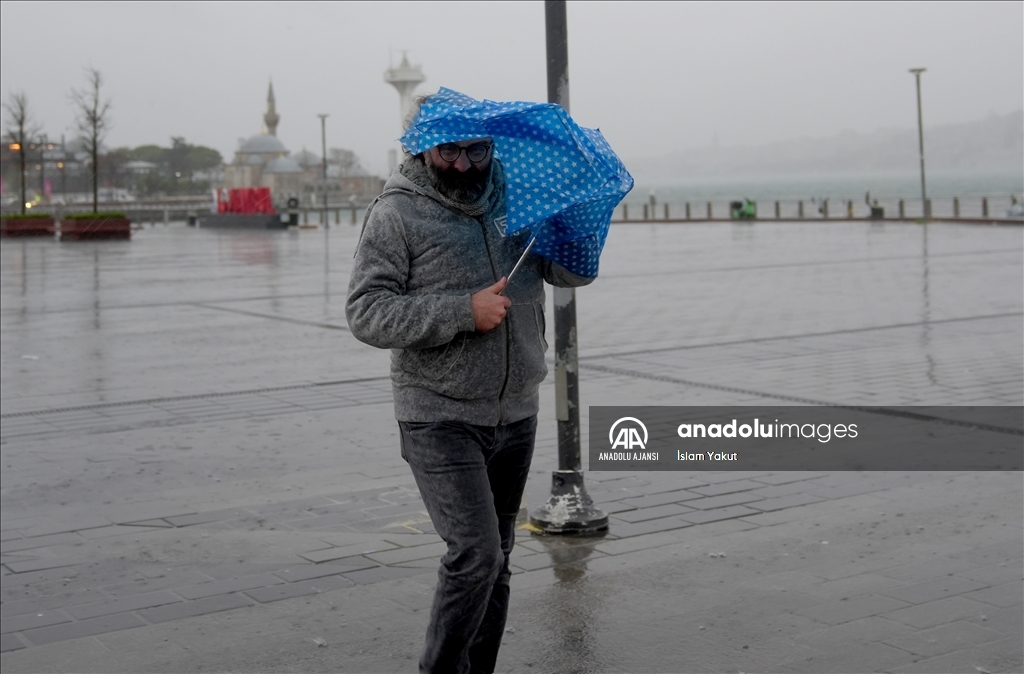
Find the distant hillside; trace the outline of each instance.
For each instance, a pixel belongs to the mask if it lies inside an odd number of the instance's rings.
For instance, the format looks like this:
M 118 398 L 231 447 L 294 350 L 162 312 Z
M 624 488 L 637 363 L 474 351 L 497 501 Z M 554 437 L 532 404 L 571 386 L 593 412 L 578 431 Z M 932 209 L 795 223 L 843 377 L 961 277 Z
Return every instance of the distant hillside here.
M 917 129 L 882 129 L 866 134 L 848 131 L 826 138 L 804 138 L 759 145 L 731 147 L 704 147 L 652 158 L 636 159 L 626 162 L 631 172 L 641 180 L 662 180 L 687 177 L 729 174 L 799 174 L 813 172 L 844 173 L 867 172 L 913 172 L 919 170 Z M 926 167 L 933 170 L 1021 171 L 1024 164 L 1024 110 L 1003 115 L 993 115 L 981 121 L 924 128 Z

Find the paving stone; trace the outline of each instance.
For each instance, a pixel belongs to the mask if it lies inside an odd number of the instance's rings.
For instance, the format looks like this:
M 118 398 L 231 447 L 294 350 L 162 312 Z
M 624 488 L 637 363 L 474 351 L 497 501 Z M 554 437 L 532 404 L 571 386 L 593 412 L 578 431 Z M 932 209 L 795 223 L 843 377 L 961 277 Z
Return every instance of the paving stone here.
M 82 542 L 83 538 L 76 533 L 72 532 L 67 532 L 27 538 L 20 538 L 13 540 L 3 542 L 0 546 L 0 553 L 4 554 L 8 554 L 21 551 L 60 545 L 68 545 Z
M 895 667 L 906 663 L 909 655 L 904 651 L 879 642 L 859 644 L 856 648 L 838 649 L 826 651 L 818 651 L 819 655 L 801 660 L 784 662 L 776 665 L 781 672 L 805 672 L 809 674 L 818 674 L 834 672 L 849 672 L 852 662 L 859 672 L 875 672 L 890 671 Z M 940 670 L 930 670 L 935 674 Z
M 60 610 L 45 610 L 37 612 L 17 615 L 6 617 L 0 622 L 0 632 L 5 633 L 19 632 L 61 623 L 70 622 L 71 618 L 64 612 Z
M 752 478 L 755 482 L 771 485 L 779 485 L 799 483 L 807 483 L 820 477 L 835 475 L 827 473 L 816 473 L 808 471 L 783 471 L 764 475 L 759 475 Z
M 879 616 L 896 620 L 893 616 L 894 612 L 907 606 L 906 602 L 899 601 L 891 598 L 876 594 L 857 596 L 847 600 L 832 601 L 796 611 L 801 615 L 831 625 L 835 625 L 872 616 Z
M 659 532 L 671 531 L 693 526 L 692 522 L 684 521 L 678 517 L 666 517 L 634 523 L 622 523 L 609 519 L 609 534 L 621 539 Z
M 5 652 L 18 650 L 26 647 L 24 642 L 20 640 L 16 634 L 2 634 L 0 637 L 0 652 Z
M 903 582 L 873 573 L 868 572 L 831 580 L 822 579 L 822 581 L 804 589 L 804 591 L 824 598 L 835 599 L 846 599 L 869 594 L 880 594 L 885 590 L 902 586 Z
M 137 613 L 150 622 L 156 623 L 219 612 L 252 605 L 252 600 L 240 593 L 220 595 L 142 610 Z
M 659 532 L 650 534 L 599 542 L 594 547 L 595 551 L 608 555 L 615 555 L 655 548 L 676 543 L 680 541 L 680 534 L 672 532 Z
M 894 646 L 900 647 L 893 642 L 893 638 L 913 632 L 912 628 L 904 624 L 874 616 L 835 625 L 795 636 L 794 640 L 821 650 L 846 649 L 853 645 L 881 641 Z
M 876 573 L 899 580 L 913 581 L 923 578 L 933 578 L 948 575 L 952 575 L 978 566 L 971 561 L 945 556 L 941 558 L 910 564 L 892 565 Z
M 212 511 L 187 515 L 176 516 L 161 518 L 176 527 L 185 527 L 214 522 L 236 519 L 240 519 L 246 516 L 246 511 L 239 509 L 229 509 L 225 510 Z
M 798 507 L 822 501 L 822 498 L 808 494 L 791 494 L 793 495 L 782 496 L 771 498 L 765 497 L 764 500 L 749 504 L 749 507 L 768 512 Z
M 957 621 L 929 629 L 911 632 L 903 630 L 902 634 L 898 631 L 881 639 L 885 643 L 918 655 L 930 657 L 983 644 L 1005 638 L 1002 634 L 969 622 Z
M 294 565 L 279 571 L 275 571 L 273 575 L 289 582 L 293 582 L 330 576 L 375 566 L 376 564 L 360 558 L 346 558 L 353 561 L 343 564 L 326 563 L 313 565 Z
M 921 629 L 968 618 L 980 616 L 988 610 L 988 605 L 959 596 L 924 603 L 906 608 L 885 611 L 884 616 L 890 619 L 905 623 Z
M 749 492 L 742 492 L 740 493 L 728 494 L 692 500 L 685 503 L 689 507 L 704 510 L 716 509 L 739 504 L 752 504 L 764 500 Z
M 135 595 L 110 600 L 102 602 L 78 605 L 65 609 L 68 613 L 79 620 L 117 613 L 181 602 L 181 598 L 167 591 L 161 591 L 152 593 Z
M 720 520 L 730 519 L 742 517 L 759 512 L 749 507 L 741 505 L 726 507 L 700 511 L 694 511 L 679 515 L 677 519 L 692 524 L 703 524 Z
M 524 571 L 534 571 L 538 569 L 551 567 L 557 564 L 548 553 L 539 553 L 538 554 L 518 556 L 510 560 L 510 565 Z
M 377 568 L 364 569 L 351 572 L 346 572 L 345 576 L 358 584 L 363 585 L 377 583 L 427 573 L 431 573 L 431 571 L 418 568 L 390 567 L 375 567 Z
M 41 596 L 18 600 L 4 600 L 0 605 L 0 615 L 5 619 L 10 616 L 37 612 L 95 602 L 109 598 L 108 594 L 96 589 L 90 588 L 81 590 L 61 593 L 57 595 Z
M 433 543 L 412 547 L 402 548 L 366 554 L 364 556 L 381 564 L 386 565 L 397 564 L 420 559 L 432 559 L 437 560 L 448 552 L 448 545 L 442 541 Z
M 636 509 L 635 506 L 633 506 L 621 501 L 603 501 L 599 502 L 595 500 L 597 507 L 607 515 L 630 511 Z
M 323 592 L 355 586 L 354 582 L 345 576 L 335 575 L 319 577 L 297 582 L 267 587 L 246 591 L 246 594 L 262 604 L 300 596 L 314 595 Z
M 5 562 L 5 566 L 12 572 L 16 574 L 30 573 L 40 571 L 76 566 L 87 560 L 80 558 L 43 558 L 30 560 L 11 562 Z
M 909 664 L 892 668 L 890 671 L 901 674 L 934 674 L 940 672 L 978 674 L 984 672 L 1010 672 L 1014 673 L 1024 671 L 1020 639 L 1004 639 L 972 648 L 960 650 L 929 658 L 923 658 Z
M 918 604 L 943 598 L 967 593 L 984 587 L 984 584 L 953 576 L 946 576 L 941 578 L 933 580 L 879 591 L 880 593 L 912 604 Z M 1019 599 L 1016 603 L 1022 603 Z
M 102 586 L 102 590 L 115 597 L 125 597 L 143 594 L 201 583 L 211 580 L 209 576 L 195 568 L 187 567 L 173 567 L 168 569 L 166 566 L 160 565 L 155 568 L 150 569 L 135 567 L 139 575 L 126 581 Z
M 955 575 L 990 585 L 999 585 L 1014 582 L 1020 583 L 1024 578 L 1024 562 L 1018 560 L 1013 563 L 1004 563 L 958 571 Z
M 689 512 L 693 510 L 684 506 L 673 503 L 663 505 L 638 509 L 616 514 L 616 519 L 626 522 L 631 523 L 639 522 L 677 515 Z
M 67 623 L 21 632 L 22 636 L 35 646 L 71 639 L 118 631 L 145 625 L 144 621 L 132 613 L 121 613 L 74 622 Z
M 710 496 L 754 490 L 764 486 L 762 483 L 753 480 L 745 479 L 732 481 L 720 482 L 704 486 L 692 488 L 692 491 L 703 496 Z
M 1024 597 L 1022 597 L 1022 586 L 1021 582 L 1012 582 L 996 586 L 989 587 L 970 592 L 967 592 L 961 595 L 968 599 L 974 600 L 1001 607 L 1008 607 L 1021 606 L 1024 601 Z
M 135 535 L 149 533 L 153 531 L 154 527 L 142 526 L 112 525 L 112 526 L 81 530 L 75 533 L 84 540 L 93 540 L 101 538 L 106 538 L 114 536 Z
M 674 491 L 663 492 L 646 496 L 641 496 L 623 499 L 621 503 L 638 508 L 646 508 L 673 503 L 678 503 L 700 498 L 702 496 L 692 491 L 684 490 L 672 490 Z

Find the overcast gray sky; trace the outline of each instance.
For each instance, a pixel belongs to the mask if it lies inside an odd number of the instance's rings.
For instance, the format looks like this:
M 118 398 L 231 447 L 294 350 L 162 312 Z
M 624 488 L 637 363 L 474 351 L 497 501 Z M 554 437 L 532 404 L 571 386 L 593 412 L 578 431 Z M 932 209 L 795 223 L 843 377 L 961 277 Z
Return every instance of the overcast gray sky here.
M 319 112 L 328 112 L 328 146 L 355 149 L 366 167 L 381 173 L 387 165 L 386 150 L 400 133 L 398 94 L 381 77 L 405 49 L 429 78 L 417 91 L 426 93 L 444 85 L 482 99 L 545 100 L 544 10 L 541 2 L 164 3 L 88 2 L 0 2 L 0 85 L 5 101 L 12 91 L 25 91 L 34 114 L 52 137 L 71 132 L 73 113 L 66 96 L 71 88 L 84 85 L 87 65 L 100 69 L 114 110 L 107 146 L 168 145 L 170 135 L 219 149 L 229 161 L 239 138 L 260 132 L 268 80 L 273 79 L 280 121 L 278 136 L 293 152 L 303 147 L 320 152 Z M 600 127 L 619 154 L 628 159 L 710 144 L 716 133 L 723 146 L 829 135 L 848 129 L 867 133 L 881 127 L 915 127 L 917 113 L 911 67 L 922 66 L 925 126 L 974 120 L 1024 107 L 1024 6 L 1021 2 L 885 3 L 568 3 L 571 113 L 583 125 Z

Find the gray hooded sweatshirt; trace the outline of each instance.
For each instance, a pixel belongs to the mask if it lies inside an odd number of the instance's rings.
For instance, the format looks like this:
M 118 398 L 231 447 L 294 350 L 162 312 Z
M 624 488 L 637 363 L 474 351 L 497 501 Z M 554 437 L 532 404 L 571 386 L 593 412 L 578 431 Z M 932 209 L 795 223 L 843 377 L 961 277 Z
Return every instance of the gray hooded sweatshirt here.
M 391 368 L 396 419 L 408 422 L 460 421 L 485 426 L 513 423 L 538 413 L 538 389 L 547 372 L 545 361 L 544 281 L 563 287 L 581 286 L 591 282 L 531 253 L 503 292 L 513 302 L 500 326 L 486 333 L 476 332 L 470 296 L 508 275 L 528 243 L 529 231 L 503 236 L 506 208 L 503 170 L 497 159 L 492 161 L 490 193 L 475 210 L 485 212 L 475 217 L 438 194 L 431 184 L 420 157 L 409 157 L 387 182 L 383 194 L 369 207 L 355 257 L 346 309 L 349 326 L 359 340 L 376 347 L 392 349 Z

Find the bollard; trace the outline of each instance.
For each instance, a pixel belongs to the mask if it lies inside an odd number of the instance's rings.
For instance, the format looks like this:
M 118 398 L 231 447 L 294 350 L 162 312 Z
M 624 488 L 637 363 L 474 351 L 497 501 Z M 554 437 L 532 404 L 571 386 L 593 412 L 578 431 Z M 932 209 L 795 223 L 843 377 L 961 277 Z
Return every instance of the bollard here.
M 308 209 L 303 209 L 303 223 L 304 225 L 308 224 Z
M 898 205 L 899 219 L 905 219 L 905 209 L 904 200 L 900 198 Z
M 624 203 L 623 206 L 623 221 L 627 221 L 629 220 L 628 211 L 628 205 Z
M 649 219 L 648 216 L 648 205 L 644 203 L 643 208 L 643 220 L 646 221 Z
M 960 217 L 960 212 L 959 201 L 958 197 L 954 197 L 953 204 L 953 211 L 955 219 Z
M 340 208 L 336 209 L 335 210 L 336 220 L 336 224 L 340 225 Z
M 355 225 L 357 224 L 356 213 L 356 209 L 354 205 L 351 208 L 351 225 Z
M 804 217 L 804 205 L 802 200 L 801 199 L 798 203 L 798 218 L 803 219 Z
M 712 219 L 712 202 L 708 200 L 707 205 L 707 219 L 710 220 Z
M 777 220 L 780 219 L 780 203 L 779 201 L 775 201 L 774 212 L 775 210 L 775 217 Z
M 164 223 L 165 225 L 169 224 L 170 218 L 169 209 L 165 208 L 163 212 L 163 217 Z
M 854 209 L 852 200 L 847 200 L 847 217 L 851 220 L 854 216 Z
M 828 199 L 825 199 L 822 204 L 822 209 L 823 219 L 829 219 L 828 203 Z
M 686 202 L 685 207 L 685 215 L 687 220 L 691 220 L 691 211 L 690 202 Z
M 669 205 L 666 201 L 666 203 L 664 203 L 664 220 L 668 220 L 670 215 L 669 212 Z
M 988 202 L 987 197 L 982 197 L 982 217 L 988 217 Z

